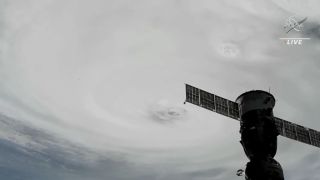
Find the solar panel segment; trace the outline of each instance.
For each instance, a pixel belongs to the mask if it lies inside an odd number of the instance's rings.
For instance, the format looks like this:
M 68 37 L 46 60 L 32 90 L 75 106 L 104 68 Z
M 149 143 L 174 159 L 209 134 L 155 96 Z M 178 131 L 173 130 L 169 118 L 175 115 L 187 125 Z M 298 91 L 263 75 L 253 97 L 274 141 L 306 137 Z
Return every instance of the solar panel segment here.
M 186 85 L 186 102 L 189 102 L 196 105 L 200 105 L 199 93 L 199 89 L 189 85 Z
M 215 100 L 215 96 L 213 94 L 206 92 L 202 90 L 200 90 L 200 106 L 209 110 L 214 111 L 216 110 L 216 104 L 215 106 L 216 101 Z
M 215 94 L 216 106 L 216 112 L 223 115 L 228 116 L 229 116 L 228 111 L 228 100 L 224 98 L 220 97 L 216 95 Z
M 320 147 L 320 132 L 291 122 L 275 117 L 275 122 L 280 134 L 281 135 L 288 138 L 304 143 L 312 145 L 318 147 Z

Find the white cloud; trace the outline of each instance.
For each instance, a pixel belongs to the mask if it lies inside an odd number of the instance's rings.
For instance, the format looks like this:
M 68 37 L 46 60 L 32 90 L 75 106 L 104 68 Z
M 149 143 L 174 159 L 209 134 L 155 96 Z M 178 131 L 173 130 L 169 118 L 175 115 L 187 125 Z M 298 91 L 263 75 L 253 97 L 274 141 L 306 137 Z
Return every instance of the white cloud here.
M 1 77 L 0 104 L 2 113 L 18 118 L 24 123 L 45 130 L 71 142 L 80 144 L 100 154 L 107 154 L 111 151 L 127 154 L 128 161 L 137 163 L 177 165 L 192 171 L 196 168 L 191 163 L 208 170 L 223 160 L 226 167 L 237 166 L 243 162 L 236 161 L 245 156 L 238 142 L 238 124 L 226 118 L 189 105 L 182 105 L 184 98 L 184 83 L 190 83 L 227 98 L 232 99 L 244 91 L 254 89 L 267 89 L 271 86 L 276 97 L 281 101 L 276 111 L 294 118 L 300 113 L 283 111 L 285 103 L 299 105 L 305 103 L 318 104 L 305 101 L 301 97 L 311 94 L 317 98 L 319 94 L 315 90 L 319 85 L 317 79 L 302 77 L 317 77 L 320 73 L 311 65 L 318 53 L 312 51 L 313 40 L 307 47 L 291 48 L 284 46 L 279 39 L 283 34 L 282 27 L 285 18 L 291 14 L 281 9 L 285 6 L 280 3 L 269 3 L 261 1 L 223 1 L 218 2 L 206 1 L 132 1 L 40 1 L 31 0 L 24 4 L 12 1 L 6 3 L 4 19 L 5 30 L 1 38 L 3 53 L 0 70 Z M 155 123 L 155 121 L 171 121 L 172 123 Z M 292 101 L 290 97 L 298 97 L 298 101 Z M 304 111 L 301 116 L 311 117 Z M 316 114 L 317 110 L 313 109 L 311 113 Z M 306 72 L 305 67 L 313 70 Z M 307 62 L 300 62 L 303 57 Z

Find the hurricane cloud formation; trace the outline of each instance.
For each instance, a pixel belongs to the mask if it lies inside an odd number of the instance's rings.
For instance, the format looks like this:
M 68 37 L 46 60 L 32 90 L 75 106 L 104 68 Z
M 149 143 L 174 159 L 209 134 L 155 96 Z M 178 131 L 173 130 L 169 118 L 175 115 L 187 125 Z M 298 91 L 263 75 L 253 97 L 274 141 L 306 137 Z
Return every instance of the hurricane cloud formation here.
M 166 1 L 115 1 L 109 0 L 77 1 L 73 0 L 57 1 L 47 0 L 5 1 L 1 2 L 0 41 L 1 48 L 0 71 L 0 152 L 4 155 L 0 160 L 2 167 L 0 176 L 9 179 L 140 179 L 172 180 L 185 179 L 199 180 L 212 179 L 234 179 L 236 169 L 244 167 L 247 161 L 239 143 L 238 122 L 188 104 L 183 104 L 185 97 L 184 83 L 188 83 L 232 100 L 243 92 L 254 89 L 271 90 L 277 100 L 275 111 L 276 116 L 319 130 L 320 124 L 317 120 L 319 103 L 319 38 L 320 13 L 316 7 L 320 7 L 317 1 L 246 1 Z M 279 137 L 278 161 L 284 166 L 285 176 L 289 179 L 316 179 L 319 166 L 318 149 Z M 283 25 L 286 18 L 294 14 L 308 17 L 303 33 L 291 32 L 298 37 L 307 36 L 312 39 L 301 46 L 289 47 L 278 38 L 285 36 Z

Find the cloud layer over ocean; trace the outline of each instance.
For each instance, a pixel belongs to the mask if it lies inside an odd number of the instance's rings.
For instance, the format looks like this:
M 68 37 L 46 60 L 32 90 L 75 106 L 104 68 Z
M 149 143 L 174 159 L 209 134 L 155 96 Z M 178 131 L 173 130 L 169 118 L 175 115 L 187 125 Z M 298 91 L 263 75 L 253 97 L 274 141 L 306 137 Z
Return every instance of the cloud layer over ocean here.
M 47 0 L 5 1 L 1 2 L 0 39 L 1 54 L 0 65 L 0 151 L 2 155 L 0 176 L 10 180 L 22 178 L 27 179 L 146 179 L 165 180 L 190 179 L 194 180 L 235 178 L 235 171 L 243 167 L 247 161 L 239 143 L 238 122 L 188 104 L 184 105 L 184 83 L 188 83 L 232 100 L 243 92 L 254 89 L 271 90 L 277 100 L 275 114 L 279 117 L 316 129 L 320 129 L 319 112 L 320 83 L 319 38 L 319 2 L 315 1 L 271 1 L 224 1 L 214 2 L 205 0 L 197 1 L 149 1 L 145 0 L 133 1 L 77 1 L 73 0 L 57 1 Z M 279 149 L 277 157 L 289 179 L 316 179 L 319 162 L 313 160 L 317 157 L 318 149 L 279 137 Z M 283 25 L 286 18 L 294 14 L 308 17 L 303 33 L 292 32 L 292 36 L 307 36 L 312 39 L 299 47 L 289 47 L 278 38 L 285 36 Z

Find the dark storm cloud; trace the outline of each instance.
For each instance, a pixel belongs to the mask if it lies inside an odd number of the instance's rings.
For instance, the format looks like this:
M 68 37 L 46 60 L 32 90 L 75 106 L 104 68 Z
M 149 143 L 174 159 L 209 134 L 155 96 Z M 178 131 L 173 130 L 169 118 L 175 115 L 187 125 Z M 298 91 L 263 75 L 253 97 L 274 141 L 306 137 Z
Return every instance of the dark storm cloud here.
M 73 144 L 62 139 L 57 139 L 56 137 L 41 130 L 33 128 L 21 123 L 12 118 L 0 114 L 0 127 L 4 128 L 8 128 L 15 131 L 14 133 L 25 138 L 30 138 L 30 141 L 34 144 L 23 144 L 21 145 L 14 142 L 15 140 L 0 139 L 0 178 L 3 178 L 7 180 L 17 180 L 21 179 L 28 180 L 54 180 L 58 179 L 65 180 L 73 179 L 86 180 L 96 180 L 109 179 L 116 180 L 125 179 L 140 180 L 149 175 L 134 169 L 135 167 L 123 161 L 117 161 L 106 158 L 102 156 L 94 163 L 91 163 L 91 160 L 87 158 L 89 151 L 83 147 L 80 147 Z
M 26 148 L 5 140 L 0 140 L 1 147 L 0 149 L 1 157 L 0 161 L 1 165 L 0 172 L 0 177 L 6 179 L 10 180 L 25 179 L 49 179 L 63 179 L 64 176 L 71 172 L 76 166 L 80 166 L 79 164 L 75 165 L 62 163 L 66 160 L 60 158 L 60 155 L 56 157 L 53 153 L 49 155 L 41 151 L 41 153 L 31 149 L 26 149 Z
M 54 180 L 58 179 L 65 180 L 72 180 L 76 179 L 81 180 L 142 180 L 149 180 L 153 179 L 162 180 L 183 180 L 187 179 L 192 180 L 220 177 L 222 173 L 227 171 L 227 168 L 219 168 L 190 172 L 173 173 L 161 168 L 157 169 L 145 167 L 147 168 L 144 170 L 140 169 L 133 164 L 122 161 L 117 161 L 105 158 L 103 158 L 93 164 L 88 163 L 82 160 L 81 156 L 74 157 L 80 159 L 72 160 L 70 158 L 70 154 L 64 149 L 58 149 L 55 147 L 47 146 L 47 149 L 40 152 L 32 149 L 21 146 L 6 140 L 0 139 L 0 177 L 9 180 Z
M 2 115 L 0 117 L 0 127 L 11 129 L 12 134 L 16 136 L 13 138 L 8 138 L 11 140 L 4 139 L 0 139 L 0 152 L 1 156 L 0 161 L 1 166 L 0 171 L 0 177 L 10 180 L 25 179 L 33 179 L 37 180 L 44 179 L 65 179 L 74 176 L 72 172 L 76 170 L 80 172 L 84 169 L 84 163 L 80 160 L 83 160 L 80 152 L 72 151 L 65 147 L 72 146 L 64 141 L 59 141 L 51 135 L 37 129 L 29 127 L 16 121 L 12 118 Z M 32 143 L 27 142 L 25 144 L 19 140 L 19 137 L 30 139 Z
M 128 165 L 124 162 L 107 159 L 104 159 L 97 163 L 91 166 L 90 163 L 80 160 L 82 156 L 77 156 L 78 160 L 70 160 L 70 155 L 63 149 L 57 149 L 49 146 L 47 150 L 40 152 L 20 146 L 9 141 L 4 140 L 0 140 L 0 152 L 1 156 L 0 161 L 0 178 L 8 180 L 55 180 L 59 179 L 64 180 L 70 180 L 74 179 L 85 180 L 103 180 L 107 179 L 118 180 L 132 180 L 151 179 L 151 174 L 140 172 L 134 168 L 136 167 Z
M 36 153 L 40 156 L 42 155 L 53 154 L 56 159 L 52 159 L 52 163 L 53 162 L 64 164 L 63 161 L 65 160 L 69 162 L 73 162 L 71 160 L 74 160 L 74 163 L 78 163 L 84 160 L 85 153 L 88 153 L 88 150 L 84 148 L 81 148 L 63 139 L 59 139 L 58 137 L 48 133 L 43 130 L 35 128 L 26 124 L 20 122 L 10 117 L 0 114 L 0 126 L 3 133 L 6 135 L 2 137 L 4 142 L 8 141 L 7 145 L 11 139 L 12 143 L 12 146 L 20 147 L 25 150 L 31 154 Z M 9 132 L 5 129 L 10 130 Z
M 93 163 L 87 157 L 95 153 L 64 140 L 56 137 L 42 130 L 31 127 L 5 115 L 0 115 L 0 127 L 14 130 L 13 134 L 15 134 L 19 137 L 30 138 L 27 142 L 33 142 L 33 144 L 20 144 L 11 139 L 0 139 L 0 177 L 9 180 L 17 180 L 21 179 L 26 180 L 54 180 L 58 179 L 65 180 L 72 180 L 76 179 L 83 180 L 103 180 L 107 179 L 116 180 L 149 180 L 153 179 L 162 180 L 183 180 L 187 179 L 192 180 L 199 180 L 234 176 L 233 171 L 230 175 L 225 173 L 231 169 L 227 167 L 216 167 L 211 169 L 201 170 L 194 170 L 177 172 L 173 172 L 169 169 L 165 168 L 165 166 L 159 165 L 152 167 L 145 166 L 142 170 L 141 166 L 137 166 L 133 163 L 126 162 L 124 157 L 120 159 L 121 155 L 117 155 L 119 160 L 110 159 L 100 154 L 98 159 Z
M 319 24 L 320 22 L 306 22 L 304 25 L 303 31 L 302 32 L 304 35 L 313 39 L 315 39 L 315 41 L 319 42 L 320 38 L 320 24 Z

